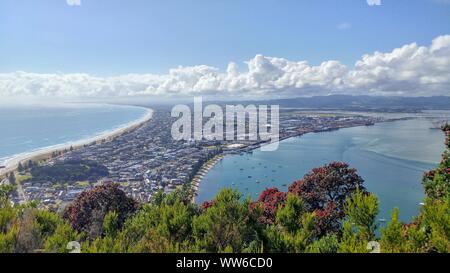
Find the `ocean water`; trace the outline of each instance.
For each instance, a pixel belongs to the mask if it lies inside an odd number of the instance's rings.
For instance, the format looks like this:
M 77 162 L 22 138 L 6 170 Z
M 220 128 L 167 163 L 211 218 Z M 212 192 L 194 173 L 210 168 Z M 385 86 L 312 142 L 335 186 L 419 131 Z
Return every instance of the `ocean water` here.
M 359 175 L 363 177 L 367 189 L 378 196 L 380 203 L 380 219 L 390 219 L 392 209 L 397 206 L 400 210 L 400 218 L 405 221 L 418 214 L 424 196 L 423 189 L 421 184 L 423 173 L 435 167 L 438 163 L 444 150 L 444 135 L 440 130 L 432 129 L 433 124 L 427 119 L 419 118 L 410 120 L 381 123 L 368 127 L 354 127 L 331 132 L 317 133 L 312 133 L 282 141 L 277 151 L 271 152 L 263 152 L 258 149 L 251 154 L 237 155 L 231 155 L 226 157 L 207 173 L 201 183 L 196 200 L 200 203 L 212 199 L 219 190 L 225 187 L 232 187 L 237 189 L 246 196 L 250 195 L 253 199 L 257 199 L 261 191 L 269 187 L 276 187 L 285 192 L 292 182 L 300 179 L 314 167 L 320 166 L 333 161 L 344 161 L 357 170 Z
M 148 112 L 145 108 L 129 106 L 122 106 L 102 104 L 60 104 L 62 105 L 42 106 L 43 105 L 0 106 L 0 164 L 4 164 L 5 161 L 16 155 L 33 152 L 44 148 L 71 142 L 75 142 L 97 136 L 112 130 L 119 128 L 144 116 Z

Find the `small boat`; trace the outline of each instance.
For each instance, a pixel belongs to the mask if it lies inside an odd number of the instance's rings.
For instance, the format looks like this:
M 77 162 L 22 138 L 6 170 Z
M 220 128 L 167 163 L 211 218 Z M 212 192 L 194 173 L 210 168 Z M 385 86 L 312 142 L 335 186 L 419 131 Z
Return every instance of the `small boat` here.
M 426 204 L 422 202 L 418 204 L 421 206 L 424 206 Z
M 381 222 L 385 222 L 388 221 L 384 218 L 382 218 L 377 221 Z

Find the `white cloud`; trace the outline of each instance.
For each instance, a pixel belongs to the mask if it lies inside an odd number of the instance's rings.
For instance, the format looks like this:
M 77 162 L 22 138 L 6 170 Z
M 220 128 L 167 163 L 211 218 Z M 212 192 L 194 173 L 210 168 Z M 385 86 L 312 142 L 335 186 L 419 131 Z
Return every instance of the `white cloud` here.
M 70 6 L 81 6 L 81 0 L 66 0 L 66 3 Z
M 381 5 L 381 0 L 367 0 L 367 4 L 370 6 L 377 6 Z
M 225 72 L 217 68 L 205 65 L 186 67 L 181 66 L 170 70 L 167 74 L 158 75 L 152 74 L 130 74 L 112 77 L 98 77 L 87 74 L 42 74 L 22 72 L 6 73 L 0 74 L 0 98 L 79 98 L 83 97 L 94 98 L 129 97 L 145 95 L 152 96 L 177 98 L 198 95 L 228 98 L 241 98 L 286 97 L 337 94 L 399 95 L 412 96 L 450 95 L 450 35 L 440 36 L 433 40 L 430 46 L 420 46 L 415 43 L 409 44 L 385 53 L 377 52 L 365 55 L 350 68 L 335 60 L 326 61 L 316 66 L 310 64 L 306 61 L 292 61 L 287 59 L 257 55 L 245 63 L 246 67 L 240 69 L 236 63 L 231 62 Z

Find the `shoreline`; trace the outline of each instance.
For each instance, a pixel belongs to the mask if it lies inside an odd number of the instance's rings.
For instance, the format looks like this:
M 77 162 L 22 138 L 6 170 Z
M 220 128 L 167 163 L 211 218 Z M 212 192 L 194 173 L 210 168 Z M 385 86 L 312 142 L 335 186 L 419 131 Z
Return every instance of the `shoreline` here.
M 192 179 L 190 183 L 193 191 L 193 194 L 191 202 L 194 203 L 196 202 L 195 198 L 196 198 L 198 190 L 200 186 L 200 184 L 204 177 L 212 168 L 216 166 L 216 164 L 220 162 L 220 161 L 227 155 L 222 153 L 217 155 L 204 164 L 203 165 L 195 175 L 193 179 Z
M 196 204 L 196 199 L 200 185 L 204 178 L 212 168 L 216 166 L 216 164 L 222 160 L 226 157 L 235 155 L 243 153 L 251 153 L 255 150 L 264 146 L 272 144 L 271 142 L 265 141 L 247 145 L 245 145 L 230 152 L 223 152 L 207 162 L 205 162 L 193 178 L 190 183 L 193 191 L 191 202 Z M 291 135 L 282 137 L 281 136 L 277 142 L 279 143 L 285 140 L 297 137 L 300 137 L 306 134 L 313 133 L 317 133 L 334 131 L 342 129 L 355 127 L 362 126 L 368 126 L 366 125 L 359 125 L 355 126 L 338 128 L 331 130 L 321 131 L 301 132 Z
M 12 156 L 4 162 L 4 168 L 0 169 L 0 177 L 16 170 L 19 164 L 30 160 L 35 161 L 51 160 L 53 153 L 68 150 L 72 147 L 75 150 L 91 144 L 97 143 L 104 141 L 110 141 L 118 137 L 135 130 L 151 120 L 153 115 L 153 110 L 150 108 L 139 106 L 133 106 L 136 107 L 144 108 L 147 112 L 139 119 L 129 122 L 111 130 L 101 132 L 94 136 L 79 140 L 63 143 L 41 148 L 34 151 L 18 154 Z
M 270 142 L 261 142 L 248 145 L 246 145 L 236 149 L 231 153 L 223 153 L 216 156 L 213 163 L 208 164 L 208 162 L 203 165 L 194 177 L 191 183 L 191 188 L 194 190 L 192 199 L 192 203 L 196 203 L 196 199 L 200 185 L 203 180 L 205 175 L 220 161 L 225 158 L 225 157 L 243 153 L 250 153 L 255 150 L 263 146 L 272 144 Z M 368 125 L 362 125 L 348 126 L 335 128 L 324 130 L 315 130 L 308 132 L 299 132 L 295 134 L 282 137 L 279 138 L 278 143 L 293 138 L 300 137 L 307 134 L 313 134 L 330 132 L 337 131 L 344 129 L 365 126 L 373 126 L 380 123 L 392 122 L 413 119 L 416 117 L 403 117 L 401 118 L 394 118 L 378 121 Z

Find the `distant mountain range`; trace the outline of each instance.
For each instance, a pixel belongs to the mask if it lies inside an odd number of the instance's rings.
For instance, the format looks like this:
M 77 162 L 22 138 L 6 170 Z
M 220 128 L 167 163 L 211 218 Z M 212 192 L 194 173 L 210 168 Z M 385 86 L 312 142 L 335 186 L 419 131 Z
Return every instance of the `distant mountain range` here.
M 379 110 L 439 110 L 450 109 L 450 96 L 420 97 L 403 97 L 365 96 L 337 95 L 333 95 L 329 96 L 302 97 L 286 99 L 264 100 L 240 102 L 237 102 L 245 104 L 249 103 L 262 104 L 277 104 L 284 108 L 303 108 L 328 109 L 368 110 L 366 109 Z
M 281 108 L 294 108 L 317 109 L 338 109 L 358 111 L 370 110 L 377 111 L 409 111 L 432 110 L 450 110 L 450 96 L 414 97 L 388 96 L 369 96 L 363 95 L 359 96 L 347 95 L 332 95 L 328 96 L 301 97 L 293 98 L 257 100 L 259 99 L 233 100 L 210 100 L 204 99 L 204 104 L 216 103 L 220 105 L 229 104 L 240 104 L 245 105 L 252 104 L 259 105 L 263 104 L 270 105 L 280 105 Z M 136 100 L 131 100 L 126 103 L 123 101 L 119 102 L 115 101 L 111 103 L 154 107 L 163 106 L 165 107 L 177 104 L 187 104 L 192 106 L 193 98 L 186 98 L 176 101 L 168 99 L 164 101 L 152 101 L 147 97 Z

